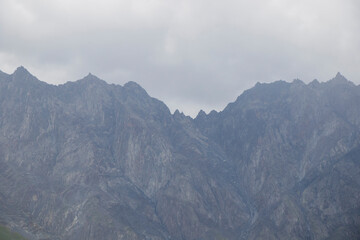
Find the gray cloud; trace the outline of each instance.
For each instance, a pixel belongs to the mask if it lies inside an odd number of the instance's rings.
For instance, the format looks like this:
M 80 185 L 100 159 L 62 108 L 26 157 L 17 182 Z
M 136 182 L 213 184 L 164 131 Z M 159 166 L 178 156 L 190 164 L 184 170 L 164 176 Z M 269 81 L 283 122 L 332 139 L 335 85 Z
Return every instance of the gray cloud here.
M 191 1 L 159 0 L 125 0 L 121 1 L 109 0 L 96 1 L 92 0 L 63 1 L 19 0 L 0 0 L 0 70 L 11 72 L 19 65 L 23 65 L 41 80 L 56 84 L 78 79 L 90 72 L 109 82 L 122 84 L 130 80 L 138 82 L 153 96 L 163 100 L 173 110 L 178 108 L 188 114 L 195 115 L 201 108 L 207 111 L 214 109 L 221 110 L 229 101 L 233 101 L 242 91 L 252 86 L 257 82 L 268 82 L 281 79 L 289 81 L 297 77 L 307 82 L 315 78 L 324 81 L 332 78 L 338 70 L 350 80 L 359 84 L 360 48 L 360 10 L 359 2 L 355 0 L 326 0 L 310 1 L 266 0 L 240 1 L 226 0 L 222 1 L 206 0 Z

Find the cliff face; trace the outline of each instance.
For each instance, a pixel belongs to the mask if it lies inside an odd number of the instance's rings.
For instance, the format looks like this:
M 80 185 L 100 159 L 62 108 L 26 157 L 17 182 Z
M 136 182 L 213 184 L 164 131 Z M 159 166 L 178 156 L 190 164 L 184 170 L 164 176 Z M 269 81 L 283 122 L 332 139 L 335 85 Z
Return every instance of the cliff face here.
M 0 74 L 0 221 L 30 239 L 290 239 L 355 239 L 359 237 L 360 211 L 360 89 L 340 75 L 325 83 L 313 82 L 307 85 L 300 81 L 259 84 L 245 92 L 221 112 L 200 113 L 195 120 L 176 112 L 172 115 L 165 104 L 151 97 L 136 83 L 130 82 L 122 86 L 110 85 L 90 74 L 81 80 L 54 87 L 39 81 L 21 66 L 12 75 Z

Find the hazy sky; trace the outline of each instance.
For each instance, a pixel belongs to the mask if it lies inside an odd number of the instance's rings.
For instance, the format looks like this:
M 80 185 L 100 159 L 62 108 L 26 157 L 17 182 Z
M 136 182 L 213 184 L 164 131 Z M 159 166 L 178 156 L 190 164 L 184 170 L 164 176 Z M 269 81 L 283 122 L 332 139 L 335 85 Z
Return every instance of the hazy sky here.
M 354 0 L 176 0 L 0 0 L 0 70 L 11 74 L 21 64 L 41 80 L 55 84 L 78 80 L 90 72 L 107 82 L 123 84 L 129 81 L 136 81 L 145 88 L 150 95 L 164 101 L 173 112 L 177 107 L 186 114 L 195 115 L 201 108 L 207 112 L 212 109 L 221 110 L 228 103 L 257 82 L 270 82 L 281 79 L 288 81 L 298 78 L 307 83 L 315 78 L 321 81 L 326 81 L 335 76 L 338 71 L 356 84 L 360 84 L 360 1 Z

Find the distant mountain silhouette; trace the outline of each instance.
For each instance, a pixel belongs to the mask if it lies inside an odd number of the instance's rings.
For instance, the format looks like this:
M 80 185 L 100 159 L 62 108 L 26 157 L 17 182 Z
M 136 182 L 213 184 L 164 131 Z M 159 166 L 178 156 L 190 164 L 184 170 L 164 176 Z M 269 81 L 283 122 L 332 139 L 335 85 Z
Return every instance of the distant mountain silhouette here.
M 320 83 L 316 80 L 308 84 L 296 79 L 291 83 L 282 81 L 266 84 L 259 83 L 241 95 L 221 112 L 212 111 L 209 115 L 202 111 L 193 119 L 177 111 L 172 115 L 164 103 L 149 96 L 141 86 L 134 82 L 123 85 L 111 85 L 91 74 L 80 80 L 56 86 L 41 82 L 23 67 L 19 67 L 13 74 L 0 73 L 0 223 L 30 239 L 88 240 L 109 239 L 347 239 L 360 239 L 360 88 L 338 73 L 331 81 Z

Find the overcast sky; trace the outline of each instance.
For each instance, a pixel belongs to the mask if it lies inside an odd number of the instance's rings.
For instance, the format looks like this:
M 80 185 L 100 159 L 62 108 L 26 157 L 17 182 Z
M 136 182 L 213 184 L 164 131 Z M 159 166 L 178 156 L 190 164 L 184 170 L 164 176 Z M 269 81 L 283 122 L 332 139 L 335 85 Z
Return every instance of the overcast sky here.
M 25 66 L 30 72 L 41 80 L 54 84 L 81 79 L 90 72 L 109 83 L 123 84 L 129 81 L 136 81 L 145 88 L 150 95 L 164 101 L 173 112 L 176 108 L 194 117 L 201 108 L 207 112 L 213 109 L 221 110 L 245 90 L 253 86 L 257 82 L 272 82 L 280 79 L 288 81 L 298 78 L 306 82 L 316 79 L 326 81 L 334 77 L 338 71 L 356 84 L 360 84 L 360 1 L 354 0 L 176 0 L 0 0 L 0 70 L 11 74 L 19 65 Z

